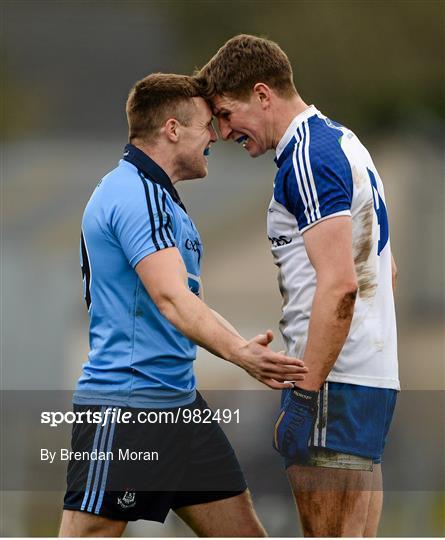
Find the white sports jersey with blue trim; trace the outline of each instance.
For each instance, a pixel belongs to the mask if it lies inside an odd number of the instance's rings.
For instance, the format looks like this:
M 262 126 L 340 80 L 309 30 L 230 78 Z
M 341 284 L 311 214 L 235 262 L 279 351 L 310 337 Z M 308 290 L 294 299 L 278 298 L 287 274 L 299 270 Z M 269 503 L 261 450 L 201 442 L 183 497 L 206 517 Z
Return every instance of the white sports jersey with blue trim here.
M 303 239 L 303 233 L 323 220 L 342 215 L 352 216 L 353 252 L 359 287 L 350 331 L 344 346 L 327 379 L 331 381 L 385 388 L 400 389 L 398 376 L 396 322 L 392 287 L 391 254 L 388 222 L 382 181 L 368 152 L 352 131 L 325 117 L 312 105 L 292 121 L 277 147 L 275 160 L 279 169 L 275 179 L 273 196 L 268 211 L 268 234 L 275 263 L 279 270 L 279 285 L 283 300 L 283 311 L 280 328 L 286 347 L 286 353 L 291 356 L 303 357 L 306 345 L 311 308 L 316 286 L 316 273 L 307 255 Z

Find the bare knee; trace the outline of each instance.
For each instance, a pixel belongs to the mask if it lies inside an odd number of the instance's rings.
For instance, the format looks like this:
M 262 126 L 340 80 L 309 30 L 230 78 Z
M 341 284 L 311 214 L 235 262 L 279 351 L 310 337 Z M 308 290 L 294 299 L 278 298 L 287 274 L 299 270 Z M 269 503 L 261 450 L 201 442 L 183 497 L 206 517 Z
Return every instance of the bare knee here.
M 268 536 L 266 531 L 262 525 L 258 517 L 254 508 L 252 498 L 249 490 L 245 490 L 247 491 L 242 495 L 245 499 L 245 503 L 247 508 L 246 516 L 249 516 L 241 525 L 239 533 L 239 537 L 266 537 Z
M 117 521 L 83 512 L 78 511 L 64 510 L 62 516 L 61 524 L 59 532 L 59 537 L 117 537 L 121 536 L 125 529 L 126 521 Z
M 178 516 L 200 537 L 266 537 L 267 535 L 258 518 L 255 512 L 249 492 L 247 490 L 239 495 L 206 503 L 182 507 L 175 510 Z
M 288 470 L 288 474 L 298 508 L 305 537 L 355 537 L 364 535 L 367 520 L 370 497 L 371 477 L 372 473 L 350 470 L 292 466 Z
M 364 528 L 366 521 L 366 505 L 363 505 L 363 510 L 362 515 L 355 504 L 351 504 L 353 500 L 351 493 L 331 492 L 326 491 L 318 492 L 305 492 L 301 491 L 295 496 L 300 516 L 303 532 L 305 537 L 352 537 L 363 536 Z
M 259 521 L 255 515 L 255 519 L 248 522 L 242 524 L 237 532 L 237 536 L 245 538 L 254 537 L 267 537 L 267 534 L 264 528 Z

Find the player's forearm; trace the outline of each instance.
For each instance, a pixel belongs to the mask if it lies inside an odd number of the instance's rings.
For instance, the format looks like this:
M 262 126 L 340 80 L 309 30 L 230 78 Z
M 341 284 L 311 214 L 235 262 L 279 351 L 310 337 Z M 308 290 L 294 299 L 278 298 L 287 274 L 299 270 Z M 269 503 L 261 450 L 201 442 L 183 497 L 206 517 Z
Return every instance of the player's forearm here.
M 213 314 L 220 324 L 223 326 L 234 335 L 242 339 L 244 339 L 242 337 L 236 329 L 221 315 L 217 312 L 215 310 L 211 309 L 212 314 Z
M 309 390 L 318 390 L 326 379 L 341 351 L 346 340 L 352 320 L 357 289 L 354 284 L 340 286 L 317 286 L 313 302 L 309 326 L 307 343 L 303 359 L 309 371 L 304 382 L 298 385 Z
M 237 364 L 239 349 L 247 343 L 226 320 L 219 316 L 191 292 L 185 289 L 163 298 L 157 305 L 163 315 L 182 333 L 191 340 L 215 355 Z

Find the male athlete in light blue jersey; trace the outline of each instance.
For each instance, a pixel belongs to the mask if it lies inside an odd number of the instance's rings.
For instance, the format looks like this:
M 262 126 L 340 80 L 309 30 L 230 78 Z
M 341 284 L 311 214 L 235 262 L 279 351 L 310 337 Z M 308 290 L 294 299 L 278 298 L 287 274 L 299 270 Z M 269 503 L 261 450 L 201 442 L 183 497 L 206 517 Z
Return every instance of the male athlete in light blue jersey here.
M 127 144 L 120 164 L 100 182 L 86 207 L 82 224 L 81 251 L 85 293 L 90 319 L 90 352 L 74 397 L 74 404 L 90 403 L 100 397 L 101 404 L 138 407 L 174 407 L 194 402 L 196 395 L 193 362 L 196 357 L 196 345 L 173 326 L 161 313 L 134 270 L 142 259 L 163 249 L 175 247 L 179 251 L 187 272 L 189 290 L 200 296 L 200 267 L 202 244 L 198 233 L 167 174 L 144 152 L 132 144 Z
M 72 449 L 60 536 L 120 536 L 128 521 L 143 519 L 163 522 L 171 508 L 200 536 L 264 536 L 265 532 L 254 512 L 244 478 L 232 447 L 216 421 L 207 422 L 209 407 L 197 391 L 193 368 L 197 344 L 244 369 L 251 375 L 272 388 L 290 387 L 286 380 L 302 380 L 306 371 L 302 361 L 272 352 L 267 346 L 273 338 L 270 330 L 248 342 L 222 317 L 206 306 L 201 297 L 200 265 L 202 256 L 202 245 L 198 232 L 186 211 L 174 186 L 177 181 L 204 177 L 207 173 L 207 156 L 210 145 L 218 139 L 211 123 L 212 115 L 193 78 L 177 75 L 153 74 L 138 82 L 131 91 L 127 104 L 130 141 L 118 166 L 101 180 L 87 205 L 82 222 L 81 259 L 85 296 L 90 318 L 90 352 L 74 396 L 74 411 L 85 417 L 92 412 L 104 418 L 100 423 L 76 423 L 73 428 Z M 143 422 L 152 417 L 171 421 Z
M 276 43 L 255 36 L 239 35 L 228 41 L 197 75 L 204 92 L 210 99 L 223 138 L 240 142 L 252 158 L 273 148 L 278 169 L 267 217 L 268 234 L 275 263 L 278 267 L 283 306 L 280 328 L 288 355 L 303 358 L 309 370 L 306 380 L 283 392 L 282 404 L 273 435 L 273 446 L 283 457 L 300 515 L 305 536 L 376 536 L 382 505 L 382 486 L 380 461 L 399 389 L 395 314 L 392 285 L 392 259 L 383 184 L 370 155 L 352 131 L 329 119 L 313 106 L 308 106 L 296 91 L 289 59 Z

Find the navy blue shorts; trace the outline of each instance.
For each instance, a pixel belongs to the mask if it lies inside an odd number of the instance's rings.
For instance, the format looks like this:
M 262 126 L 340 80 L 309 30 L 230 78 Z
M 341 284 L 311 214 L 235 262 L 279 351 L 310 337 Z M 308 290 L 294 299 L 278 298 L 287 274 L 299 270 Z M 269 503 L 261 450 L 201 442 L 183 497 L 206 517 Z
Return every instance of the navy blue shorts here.
M 318 405 L 318 413 L 309 444 L 312 449 L 323 449 L 372 459 L 373 463 L 380 463 L 396 402 L 397 396 L 396 390 L 333 382 L 325 382 L 320 391 Z M 285 463 L 286 467 L 298 462 L 286 459 Z
M 169 510 L 191 505 L 220 500 L 238 495 L 246 490 L 246 483 L 234 451 L 218 422 L 187 422 L 178 414 L 179 421 L 172 423 L 124 423 L 114 422 L 111 417 L 101 424 L 85 423 L 73 425 L 71 450 L 78 453 L 69 460 L 67 476 L 67 489 L 64 500 L 64 509 L 88 512 L 112 519 L 130 521 L 141 519 L 164 522 Z M 152 416 L 164 410 L 175 417 L 179 408 L 203 411 L 210 409 L 204 399 L 198 394 L 197 399 L 190 405 L 168 409 L 140 409 L 125 407 L 112 407 L 122 413 L 131 413 L 133 418 L 141 411 Z M 89 405 L 73 405 L 76 412 L 103 412 L 111 406 Z

